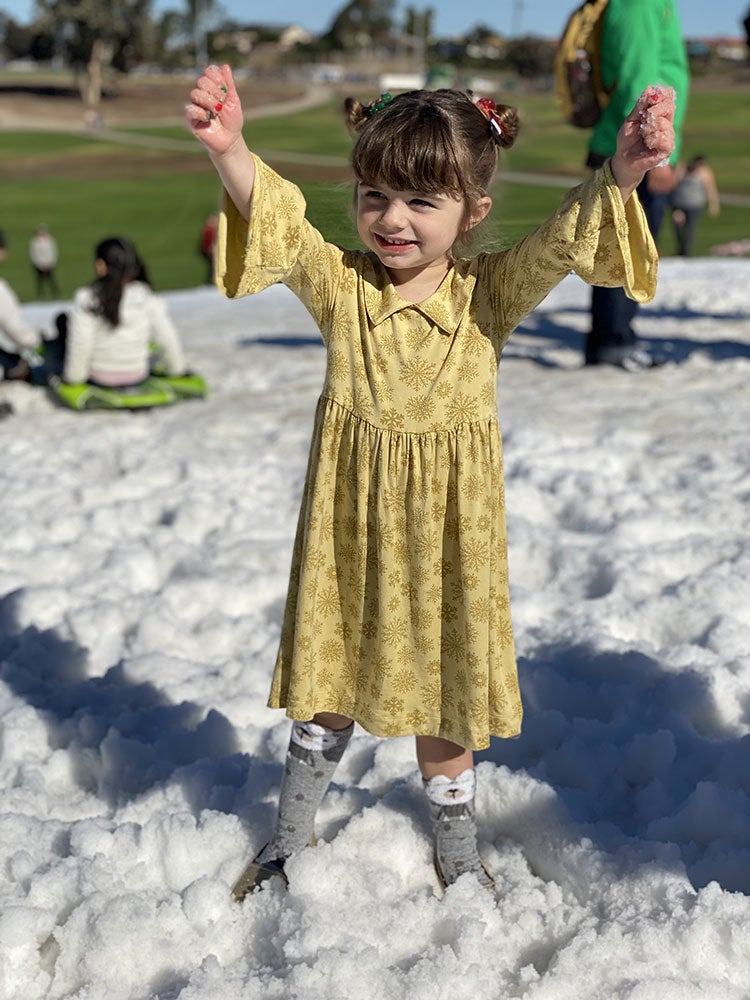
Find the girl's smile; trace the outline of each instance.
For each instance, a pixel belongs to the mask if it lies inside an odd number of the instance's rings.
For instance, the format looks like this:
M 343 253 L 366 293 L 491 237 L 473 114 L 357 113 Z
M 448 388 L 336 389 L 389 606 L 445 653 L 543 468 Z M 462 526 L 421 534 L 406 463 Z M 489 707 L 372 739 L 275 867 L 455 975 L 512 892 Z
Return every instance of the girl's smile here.
M 390 253 L 397 256 L 405 253 L 417 246 L 416 240 L 405 240 L 391 239 L 374 232 L 374 238 L 380 248 L 386 253 Z

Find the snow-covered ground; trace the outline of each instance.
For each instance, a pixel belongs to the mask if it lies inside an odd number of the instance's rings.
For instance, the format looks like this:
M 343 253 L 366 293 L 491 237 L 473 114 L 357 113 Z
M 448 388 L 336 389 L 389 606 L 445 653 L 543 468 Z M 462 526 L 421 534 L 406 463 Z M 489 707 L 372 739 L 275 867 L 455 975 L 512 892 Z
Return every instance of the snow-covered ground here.
M 464 879 L 440 898 L 431 867 L 427 819 L 410 738 L 382 742 L 358 730 L 319 815 L 320 844 L 289 864 L 290 890 L 272 886 L 238 906 L 227 889 L 271 829 L 288 729 L 284 716 L 265 708 L 315 401 L 325 359 L 312 322 L 288 292 L 278 286 L 252 299 L 227 303 L 211 288 L 167 296 L 193 362 L 212 384 L 210 399 L 150 412 L 76 414 L 54 408 L 42 390 L 19 384 L 0 387 L 16 413 L 0 423 L 3 538 L 0 554 L 0 991 L 1 1000 L 354 1000 L 746 1000 L 750 991 L 750 260 L 666 260 L 662 263 L 658 298 L 641 312 L 640 333 L 666 349 L 675 362 L 642 374 L 579 367 L 589 291 L 575 278 L 567 279 L 512 338 L 501 367 L 501 423 L 505 436 L 512 590 L 526 716 L 523 735 L 479 755 L 479 827 L 483 853 L 499 884 L 496 898 Z M 34 324 L 47 325 L 54 307 L 35 303 L 24 310 Z

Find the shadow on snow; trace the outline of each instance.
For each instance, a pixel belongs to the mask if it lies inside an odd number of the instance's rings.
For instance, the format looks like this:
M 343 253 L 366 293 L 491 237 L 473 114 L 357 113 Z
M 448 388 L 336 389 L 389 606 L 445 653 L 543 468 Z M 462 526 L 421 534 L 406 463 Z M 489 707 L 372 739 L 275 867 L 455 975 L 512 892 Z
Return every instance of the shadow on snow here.
M 145 794 L 157 786 L 178 782 L 194 815 L 206 808 L 227 812 L 235 811 L 238 795 L 248 779 L 248 771 L 268 770 L 265 779 L 258 782 L 261 791 L 275 784 L 278 767 L 240 754 L 236 734 L 228 719 L 220 713 L 186 701 L 173 705 L 154 684 L 128 679 L 125 662 L 110 667 L 103 676 L 88 676 L 87 650 L 51 630 L 17 626 L 14 592 L 0 600 L 0 678 L 14 693 L 36 709 L 45 722 L 51 749 L 64 749 L 72 758 L 74 779 L 80 788 L 101 798 L 111 810 Z
M 549 355 L 550 347 L 557 351 L 572 351 L 577 355 L 582 366 L 586 334 L 560 322 L 559 312 L 589 316 L 588 308 L 567 307 L 547 313 L 541 307 L 522 322 L 512 336 L 503 352 L 503 358 L 528 359 L 541 367 L 557 368 L 562 366 Z M 671 364 L 683 364 L 694 354 L 699 353 L 713 363 L 740 358 L 750 358 L 750 338 L 746 341 L 734 339 L 715 339 L 703 341 L 695 338 L 673 337 L 650 337 L 637 333 L 639 344 Z M 673 317 L 682 323 L 690 318 L 705 318 L 705 313 L 695 313 L 686 309 L 676 311 L 648 308 L 648 315 L 652 317 Z M 717 325 L 724 320 L 738 321 L 747 318 L 742 314 L 725 314 L 716 315 Z
M 726 890 L 750 893 L 750 736 L 738 738 L 723 729 L 704 675 L 695 669 L 671 673 L 643 653 L 600 652 L 588 645 L 543 647 L 519 663 L 525 708 L 523 732 L 516 740 L 497 740 L 476 759 L 528 774 L 545 791 L 546 805 L 528 807 L 539 812 L 522 823 L 533 831 L 543 831 L 545 810 L 553 798 L 561 837 L 592 840 L 605 854 L 631 850 L 638 863 L 663 863 L 666 855 L 683 865 L 696 889 L 716 880 Z M 179 784 L 194 815 L 206 808 L 236 813 L 252 826 L 270 827 L 281 768 L 270 751 L 266 759 L 239 753 L 237 736 L 226 716 L 188 701 L 173 705 L 152 683 L 129 680 L 126 661 L 112 666 L 102 677 L 87 676 L 87 650 L 51 630 L 18 626 L 13 592 L 0 600 L 0 678 L 45 719 L 50 747 L 67 751 L 77 784 L 113 809 L 170 783 Z M 381 792 L 389 809 L 425 812 L 412 782 Z M 531 865 L 555 878 L 562 877 L 548 827 L 547 846 Z M 536 848 L 518 832 L 518 820 L 506 815 L 497 823 L 531 856 Z M 351 761 L 350 777 L 355 781 L 375 749 L 368 745 L 365 763 Z M 362 809 L 373 802 L 370 792 L 353 796 Z
M 695 669 L 671 673 L 653 659 L 639 652 L 621 653 L 597 651 L 585 645 L 544 647 L 518 664 L 526 715 L 521 736 L 513 740 L 496 740 L 476 758 L 526 773 L 551 788 L 563 812 L 577 828 L 576 837 L 587 836 L 604 851 L 629 847 L 643 859 L 651 851 L 653 861 L 665 856 L 664 846 L 669 844 L 697 889 L 714 880 L 727 890 L 750 893 L 750 736 L 737 737 L 724 729 L 704 674 Z

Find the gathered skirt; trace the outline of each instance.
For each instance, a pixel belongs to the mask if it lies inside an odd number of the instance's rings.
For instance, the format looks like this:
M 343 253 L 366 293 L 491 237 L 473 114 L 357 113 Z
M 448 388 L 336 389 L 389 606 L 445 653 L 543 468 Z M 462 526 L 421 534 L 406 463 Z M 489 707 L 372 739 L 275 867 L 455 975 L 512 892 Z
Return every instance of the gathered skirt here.
M 375 427 L 332 399 L 322 397 L 318 404 L 306 480 L 293 554 L 289 588 L 269 705 L 284 708 L 290 717 L 303 720 L 323 711 L 347 715 L 376 736 L 435 735 L 471 749 L 485 748 L 491 735 L 510 737 L 519 733 L 522 716 L 510 615 L 501 442 L 497 420 L 491 419 L 422 434 Z

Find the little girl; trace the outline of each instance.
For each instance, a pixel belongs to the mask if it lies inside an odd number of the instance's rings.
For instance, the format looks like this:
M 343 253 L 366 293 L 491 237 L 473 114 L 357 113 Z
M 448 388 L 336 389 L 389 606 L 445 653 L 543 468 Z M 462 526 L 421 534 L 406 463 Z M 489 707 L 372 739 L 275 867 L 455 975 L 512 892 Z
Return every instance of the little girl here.
M 242 136 L 243 114 L 229 67 L 211 66 L 195 84 L 186 113 L 191 130 L 205 146 L 227 192 L 218 237 L 216 282 L 228 297 L 250 294 L 281 281 L 297 295 L 316 320 L 327 349 L 327 372 L 317 411 L 280 644 L 268 705 L 285 708 L 293 723 L 274 834 L 233 887 L 238 900 L 269 877 L 284 877 L 285 860 L 314 842 L 314 817 L 357 722 L 379 737 L 413 734 L 434 830 L 436 873 L 445 886 L 467 873 L 489 888 L 493 883 L 477 852 L 472 750 L 488 747 L 490 736 L 511 737 L 520 732 L 521 711 L 510 617 L 503 481 L 496 390 L 498 358 L 512 330 L 571 269 L 590 283 L 624 286 L 632 297 L 645 302 L 655 291 L 657 256 L 634 190 L 645 172 L 672 150 L 672 108 L 652 109 L 646 126 L 635 108 L 621 129 L 615 157 L 567 197 L 553 218 L 510 250 L 463 258 L 456 251 L 488 212 L 500 147 L 511 147 L 518 127 L 516 110 L 450 90 L 383 96 L 365 107 L 350 98 L 345 107 L 356 138 L 352 159 L 356 224 L 365 251 L 347 251 L 329 243 L 307 222 L 302 194 L 249 151 Z

